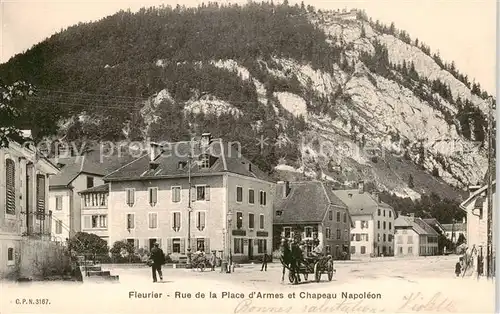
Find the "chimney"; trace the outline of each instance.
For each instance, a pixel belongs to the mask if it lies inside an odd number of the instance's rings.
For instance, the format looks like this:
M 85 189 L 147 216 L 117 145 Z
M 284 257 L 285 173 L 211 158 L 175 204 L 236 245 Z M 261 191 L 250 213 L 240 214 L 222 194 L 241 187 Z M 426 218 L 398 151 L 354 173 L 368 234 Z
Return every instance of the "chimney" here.
M 373 190 L 372 195 L 374 199 L 378 204 L 379 202 L 380 204 L 379 193 L 378 191 L 374 191 Z
M 201 144 L 200 142 L 201 148 L 207 148 L 210 144 L 212 140 L 212 136 L 211 133 L 203 133 L 201 137 Z
M 364 181 L 359 181 L 358 184 L 358 188 L 359 194 L 365 193 L 364 192 Z
M 151 141 L 150 148 L 150 162 L 152 162 L 159 156 L 160 152 L 160 148 L 158 143 L 152 142 Z

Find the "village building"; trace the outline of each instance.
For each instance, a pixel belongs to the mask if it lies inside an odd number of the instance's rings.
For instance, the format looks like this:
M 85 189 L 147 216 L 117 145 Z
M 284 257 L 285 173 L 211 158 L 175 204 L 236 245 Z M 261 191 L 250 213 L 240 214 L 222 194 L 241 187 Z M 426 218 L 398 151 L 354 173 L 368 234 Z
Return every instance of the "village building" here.
M 109 185 L 108 210 L 108 233 L 110 246 L 116 241 L 126 241 L 133 244 L 137 249 L 142 248 L 149 250 L 154 243 L 159 243 L 166 254 L 170 254 L 174 258 L 200 250 L 207 252 L 215 251 L 224 258 L 230 258 L 237 263 L 261 258 L 264 253 L 271 254 L 272 218 L 274 184 L 267 175 L 255 165 L 242 156 L 237 146 L 212 137 L 208 132 L 197 140 L 159 145 L 152 142 L 150 152 L 109 174 L 104 179 Z
M 458 241 L 461 236 L 465 239 L 467 238 L 467 226 L 466 219 L 465 216 L 460 224 L 460 222 L 456 222 L 449 224 L 442 224 L 442 225 L 445 230 L 444 234 L 453 244 L 457 244 Z
M 405 216 L 400 213 L 394 223 L 395 231 L 395 256 L 401 257 L 402 256 L 426 256 L 437 255 L 439 254 L 438 245 L 438 232 L 421 218 L 417 217 L 416 218 L 412 212 L 409 216 Z
M 351 256 L 362 257 L 390 256 L 394 255 L 394 225 L 395 213 L 393 208 L 379 199 L 378 192 L 369 193 L 364 190 L 364 183 L 359 181 L 358 189 L 344 190 L 334 190 L 333 192 L 341 201 L 347 205 L 350 214 L 354 222 L 354 226 L 351 230 Z
M 109 184 L 104 184 L 84 190 L 79 193 L 81 198 L 81 223 L 82 221 L 81 230 L 82 232 L 95 234 L 104 240 L 110 245 L 108 231 L 108 208 Z
M 278 249 L 281 238 L 290 239 L 295 238 L 306 243 L 306 252 L 311 252 L 314 247 L 313 243 L 316 238 L 326 254 L 330 254 L 336 259 L 350 259 L 350 254 L 349 250 L 351 235 L 352 220 L 346 205 L 334 194 L 331 187 L 319 181 L 291 182 L 278 182 L 275 202 L 274 221 L 274 249 Z
M 57 167 L 37 153 L 35 147 L 23 145 L 10 141 L 8 147 L 0 148 L 0 204 L 2 204 L 0 212 L 0 278 L 15 278 L 26 273 L 31 264 L 41 261 L 30 255 L 33 251 L 31 246 L 27 248 L 26 244 L 36 244 L 40 241 L 50 241 L 50 232 L 52 216 L 47 204 L 50 177 L 58 174 Z M 45 253 L 41 251 L 37 253 L 41 256 Z

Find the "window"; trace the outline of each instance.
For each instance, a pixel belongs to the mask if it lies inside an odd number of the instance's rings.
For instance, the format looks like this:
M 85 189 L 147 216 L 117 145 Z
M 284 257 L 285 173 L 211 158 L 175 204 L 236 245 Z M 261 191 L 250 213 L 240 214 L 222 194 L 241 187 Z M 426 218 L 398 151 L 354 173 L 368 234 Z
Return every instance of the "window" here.
M 409 244 L 413 244 L 413 236 L 409 235 L 407 239 L 407 243 Z
M 385 243 L 386 239 L 386 234 L 383 234 L 383 240 Z
M 202 169 L 206 169 L 210 168 L 210 156 L 206 154 L 205 154 L 201 156 L 201 167 Z
M 153 187 L 148 189 L 149 195 L 149 202 L 150 206 L 154 207 L 155 206 L 157 202 L 157 197 L 158 189 L 157 187 Z
M 260 217 L 259 222 L 259 227 L 262 231 L 263 230 L 265 225 L 265 221 L 264 214 L 260 214 L 259 219 Z
M 199 231 L 203 231 L 205 229 L 206 221 L 206 215 L 205 211 L 198 211 L 196 214 L 196 227 Z
M 347 221 L 347 213 L 344 212 L 343 215 L 343 222 L 346 223 Z
M 413 252 L 413 247 L 408 247 L 408 254 L 412 254 Z
M 399 247 L 399 253 L 402 254 L 403 254 L 403 247 Z
M 327 227 L 325 230 L 325 235 L 326 239 L 330 239 L 331 235 L 331 231 L 330 228 Z
M 383 228 L 385 231 L 386 227 L 386 223 L 384 220 L 383 224 Z
M 377 235 L 377 241 L 380 242 L 381 238 L 379 232 Z
M 387 229 L 391 230 L 392 229 L 392 225 L 390 221 L 388 224 L 389 228 Z M 390 213 L 390 212 L 389 211 L 389 213 Z
M 196 240 L 196 249 L 199 251 L 205 252 L 205 239 L 203 238 L 199 238 L 197 239 Z
M 173 214 L 173 218 L 172 227 L 174 231 L 178 232 L 180 230 L 181 226 L 181 213 L 179 212 L 174 212 Z
M 86 179 L 87 183 L 87 189 L 90 188 L 94 187 L 94 178 L 89 176 L 88 175 Z
M 265 206 L 267 203 L 267 192 L 264 191 L 260 191 L 259 197 L 259 201 L 260 205 L 261 205 Z
M 313 229 L 312 227 L 305 227 L 304 229 L 305 233 L 305 237 L 310 238 L 308 237 L 312 237 Z
M 333 220 L 333 211 L 330 210 L 328 213 L 328 218 L 330 221 Z
M 127 238 L 127 242 L 130 246 L 131 245 L 135 248 L 137 248 L 137 244 L 135 240 L 136 239 L 133 239 L 129 238 L 128 240 Z
M 378 212 L 378 216 L 382 215 L 381 214 L 381 209 L 379 207 Z
M 253 189 L 249 189 L 249 191 L 248 200 L 249 204 L 254 204 L 254 191 Z
M 205 201 L 209 200 L 209 191 L 208 186 L 196 186 L 196 199 L 197 201 L 201 201 L 205 200 Z
M 126 202 L 129 207 L 132 207 L 134 205 L 135 201 L 135 190 L 133 189 L 125 189 L 126 193 Z
M 62 234 L 62 222 L 61 220 L 57 220 L 56 222 L 55 231 L 56 234 Z
M 284 237 L 286 238 L 290 238 L 291 234 L 291 227 L 285 227 L 283 228 L 284 232 Z
M 388 241 L 391 242 L 393 238 L 393 236 L 394 235 L 390 234 L 388 236 Z
M 172 202 L 176 203 L 181 201 L 181 187 L 176 186 L 171 188 L 172 196 Z
M 157 213 L 148 213 L 149 227 L 149 229 L 156 229 L 158 226 L 158 217 Z
M 341 231 L 342 230 L 338 229 L 336 231 L 337 236 L 337 240 L 340 240 L 341 238 Z
M 389 217 L 391 218 L 392 217 L 392 213 L 390 209 L 389 211 Z
M 241 187 L 237 187 L 236 190 L 236 202 L 237 202 L 241 203 L 243 200 L 243 188 Z
M 127 214 L 127 229 L 134 229 L 135 227 L 135 219 L 134 214 Z
M 15 264 L 14 257 L 14 248 L 8 248 L 7 253 L 8 256 L 7 261 L 7 265 L 13 265 Z
M 361 254 L 365 254 L 366 252 L 366 247 L 365 246 L 361 246 Z
M 380 229 L 380 221 L 377 221 L 377 228 Z
M 98 228 L 99 218 L 99 216 L 97 215 L 92 215 L 91 222 L 91 227 L 94 228 Z
M 6 167 L 6 213 L 14 215 L 15 213 L 15 205 L 16 201 L 15 200 L 16 196 L 15 179 L 16 174 L 15 171 L 15 162 L 11 159 L 5 159 Z
M 351 254 L 355 254 L 356 252 L 356 247 L 355 246 L 351 246 Z
M 339 222 L 341 221 L 341 215 L 340 211 L 337 211 L 336 216 L 336 221 Z
M 344 241 L 348 241 L 349 237 L 348 235 L 349 233 L 347 229 L 345 229 L 344 232 Z
M 254 227 L 254 215 L 253 213 L 249 213 L 248 218 L 249 220 L 248 225 L 249 229 L 253 229 Z
M 234 241 L 234 253 L 237 254 L 243 254 L 243 239 L 241 238 L 235 238 Z
M 237 212 L 236 214 L 236 218 L 237 222 L 236 220 L 237 229 L 241 229 L 242 228 L 243 220 L 243 214 L 241 212 Z
M 361 241 L 361 234 L 356 234 L 356 241 Z
M 368 227 L 368 222 L 366 221 L 361 221 L 361 229 L 369 228 Z
M 102 228 L 106 228 L 107 226 L 107 215 L 99 215 L 99 227 Z
M 403 242 L 403 236 L 399 235 L 398 235 L 397 239 L 397 243 L 400 244 L 404 243 Z
M 341 253 L 339 245 L 336 245 L 335 250 L 335 255 L 336 257 L 340 257 Z
M 37 174 L 37 187 L 36 191 L 37 199 L 37 219 L 40 220 L 44 220 L 45 218 L 45 202 L 46 196 L 45 192 L 46 190 L 45 175 L 41 174 Z
M 386 214 L 386 210 L 383 210 L 383 215 L 385 218 Z
M 259 239 L 258 242 L 258 253 L 266 253 L 267 251 L 267 240 L 263 239 Z
M 62 196 L 55 196 L 55 210 L 59 211 L 62 210 Z
M 181 253 L 181 239 L 177 238 L 173 238 L 175 239 L 172 239 L 172 252 L 175 253 Z
M 326 248 L 326 254 L 331 254 L 331 249 L 330 245 L 326 245 L 325 250 Z

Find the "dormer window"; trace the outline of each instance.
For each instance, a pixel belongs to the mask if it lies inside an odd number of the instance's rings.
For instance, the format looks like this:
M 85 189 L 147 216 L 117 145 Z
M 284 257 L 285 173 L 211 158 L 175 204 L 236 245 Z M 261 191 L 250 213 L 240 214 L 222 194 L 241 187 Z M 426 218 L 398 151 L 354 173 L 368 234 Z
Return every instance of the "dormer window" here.
M 178 163 L 178 168 L 176 169 L 180 170 L 183 170 L 185 167 L 187 163 L 182 161 L 181 161 L 179 162 Z
M 202 169 L 206 169 L 210 168 L 210 156 L 206 154 L 205 154 L 201 156 L 200 161 L 200 166 Z
M 276 212 L 276 216 L 281 216 L 282 214 L 282 210 L 277 210 Z

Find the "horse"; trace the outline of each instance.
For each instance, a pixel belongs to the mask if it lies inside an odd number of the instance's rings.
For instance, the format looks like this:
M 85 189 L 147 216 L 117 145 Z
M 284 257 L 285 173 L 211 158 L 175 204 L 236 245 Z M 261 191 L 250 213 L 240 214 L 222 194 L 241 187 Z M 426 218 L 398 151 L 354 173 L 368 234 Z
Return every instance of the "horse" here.
M 283 283 L 286 270 L 288 267 L 294 276 L 294 262 L 295 262 L 292 255 L 292 252 L 289 245 L 286 241 L 283 241 L 280 248 L 280 262 L 281 262 L 283 266 L 282 271 L 282 278 L 281 280 Z

